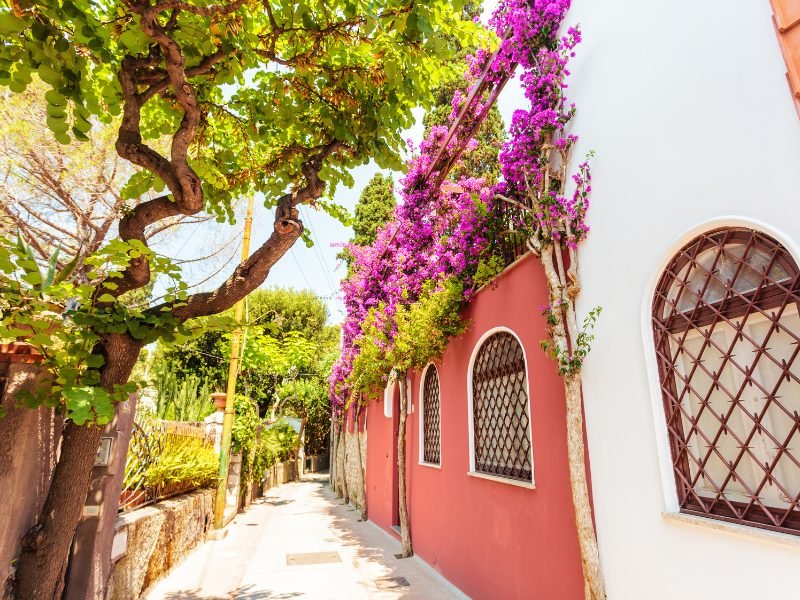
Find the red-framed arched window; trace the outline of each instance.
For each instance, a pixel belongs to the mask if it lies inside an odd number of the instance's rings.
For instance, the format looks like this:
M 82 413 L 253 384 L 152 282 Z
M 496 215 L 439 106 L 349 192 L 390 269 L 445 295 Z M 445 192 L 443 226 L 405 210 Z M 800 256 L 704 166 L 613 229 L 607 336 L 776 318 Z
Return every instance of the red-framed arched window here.
M 676 254 L 662 275 L 653 302 L 653 324 L 660 380 L 676 485 L 681 511 L 785 532 L 800 533 L 800 318 L 800 280 L 796 261 L 780 243 L 764 233 L 743 228 L 723 228 L 700 235 Z

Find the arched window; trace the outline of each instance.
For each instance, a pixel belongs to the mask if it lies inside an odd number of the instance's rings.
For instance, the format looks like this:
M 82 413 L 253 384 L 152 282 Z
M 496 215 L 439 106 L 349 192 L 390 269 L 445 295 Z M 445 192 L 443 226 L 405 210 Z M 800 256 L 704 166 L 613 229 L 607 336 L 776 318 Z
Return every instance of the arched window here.
M 471 374 L 471 383 L 473 454 L 473 472 L 532 483 L 532 458 L 528 391 L 525 360 L 522 347 L 516 337 L 508 331 L 500 331 L 490 335 L 480 346 L 474 358 Z
M 660 379 L 678 497 L 682 512 L 800 534 L 800 333 L 800 281 L 796 262 L 780 243 L 761 232 L 740 228 L 725 228 L 703 234 L 679 251 L 666 269 L 658 285 L 653 303 L 653 325 Z
M 421 432 L 422 436 L 421 461 L 426 464 L 439 465 L 441 461 L 441 428 L 440 405 L 440 389 L 438 372 L 435 366 L 431 363 L 424 372 L 423 377 L 421 398 L 422 402 L 421 418 L 422 422 Z

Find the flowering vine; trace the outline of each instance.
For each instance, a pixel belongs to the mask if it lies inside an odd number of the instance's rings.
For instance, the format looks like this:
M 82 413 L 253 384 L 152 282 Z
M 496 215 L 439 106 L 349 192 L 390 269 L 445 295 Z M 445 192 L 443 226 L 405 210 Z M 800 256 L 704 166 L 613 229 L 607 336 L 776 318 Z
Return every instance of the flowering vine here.
M 541 185 L 548 177 L 542 164 L 540 147 L 547 143 L 567 152 L 577 138 L 573 136 L 557 137 L 554 132 L 564 127 L 574 113 L 574 106 L 565 106 L 562 91 L 567 73 L 566 63 L 581 35 L 573 28 L 561 39 L 557 34 L 570 0 L 507 0 L 501 4 L 489 23 L 504 40 L 494 56 L 482 48 L 468 58 L 467 80 L 475 86 L 491 58 L 485 79 L 493 86 L 518 64 L 522 69 L 522 81 L 531 108 L 515 112 L 511 126 L 511 138 L 503 147 L 500 157 L 504 181 L 490 186 L 485 180 L 463 177 L 439 187 L 439 173 L 428 173 L 449 129 L 443 126 L 433 127 L 408 166 L 408 171 L 400 183 L 401 201 L 392 220 L 379 230 L 375 242 L 369 247 L 349 246 L 354 259 L 352 274 L 342 285 L 346 313 L 342 352 L 330 378 L 332 403 L 336 412 L 341 410 L 353 391 L 371 391 L 387 380 L 386 360 L 375 362 L 379 356 L 391 362 L 397 330 L 396 316 L 399 308 L 414 305 L 423 295 L 446 294 L 458 311 L 449 280 L 462 289 L 461 302 L 469 301 L 476 285 L 495 270 L 482 267 L 498 262 L 490 257 L 490 246 L 499 233 L 488 215 L 493 212 L 495 199 L 526 204 L 526 187 Z M 564 235 L 576 243 L 587 230 L 583 222 L 589 189 L 584 189 L 568 201 L 555 192 L 535 215 L 514 225 L 525 229 L 527 236 L 547 223 L 551 237 Z M 454 154 L 462 147 L 467 154 L 476 147 L 471 135 L 493 98 L 487 95 L 471 105 L 443 152 Z M 453 97 L 451 123 L 458 118 L 472 89 L 457 91 Z M 366 346 L 370 346 L 371 374 L 358 367 L 359 357 Z

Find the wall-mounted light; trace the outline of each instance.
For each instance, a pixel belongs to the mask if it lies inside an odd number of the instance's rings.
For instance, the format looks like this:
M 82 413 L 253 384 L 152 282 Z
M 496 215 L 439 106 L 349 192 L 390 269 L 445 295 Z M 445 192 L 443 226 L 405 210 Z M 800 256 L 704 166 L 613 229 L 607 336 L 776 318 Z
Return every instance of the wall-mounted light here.
M 108 466 L 110 462 L 113 437 L 111 436 L 103 436 L 100 440 L 94 464 L 94 466 Z

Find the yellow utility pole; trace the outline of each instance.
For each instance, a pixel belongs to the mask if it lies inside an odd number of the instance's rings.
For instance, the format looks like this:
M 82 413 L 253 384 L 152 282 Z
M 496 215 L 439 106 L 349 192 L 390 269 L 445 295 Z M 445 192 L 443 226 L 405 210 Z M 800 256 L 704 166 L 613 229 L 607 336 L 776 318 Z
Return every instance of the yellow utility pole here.
M 226 393 L 226 403 L 224 413 L 222 436 L 220 446 L 219 482 L 216 496 L 214 525 L 215 529 L 221 529 L 224 525 L 224 517 L 226 505 L 227 484 L 229 465 L 229 456 L 232 437 L 232 430 L 234 419 L 234 402 L 240 359 L 242 332 L 242 326 L 237 326 L 232 335 L 228 377 Z M 254 199 L 252 194 L 248 200 L 241 257 L 241 262 L 245 262 L 249 257 L 249 253 Z M 237 323 L 241 323 L 243 316 L 245 298 L 235 304 L 235 319 Z

